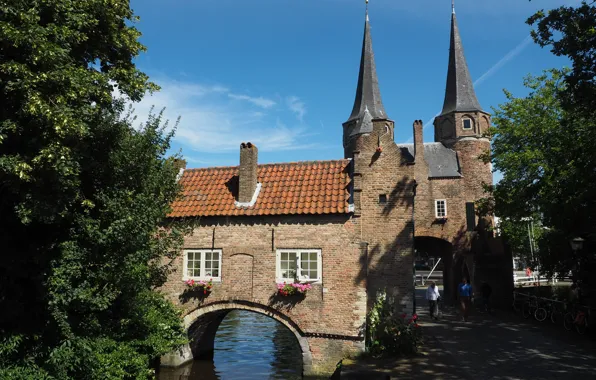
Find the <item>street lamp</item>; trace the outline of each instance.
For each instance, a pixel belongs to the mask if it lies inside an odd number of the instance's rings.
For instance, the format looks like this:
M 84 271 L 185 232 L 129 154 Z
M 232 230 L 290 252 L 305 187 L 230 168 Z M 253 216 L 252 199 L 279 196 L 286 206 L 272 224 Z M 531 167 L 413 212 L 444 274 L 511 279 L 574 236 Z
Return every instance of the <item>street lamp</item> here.
M 570 240 L 570 244 L 572 249 L 574 253 L 574 260 L 576 260 L 577 261 L 572 270 L 572 277 L 574 281 L 574 283 L 577 278 L 578 272 L 580 271 L 581 267 L 581 261 L 577 256 L 577 252 L 581 250 L 583 246 L 584 239 L 581 238 L 581 237 L 577 237 Z
M 577 237 L 570 240 L 571 247 L 573 251 L 577 251 L 582 249 L 584 241 L 584 239 L 580 237 Z

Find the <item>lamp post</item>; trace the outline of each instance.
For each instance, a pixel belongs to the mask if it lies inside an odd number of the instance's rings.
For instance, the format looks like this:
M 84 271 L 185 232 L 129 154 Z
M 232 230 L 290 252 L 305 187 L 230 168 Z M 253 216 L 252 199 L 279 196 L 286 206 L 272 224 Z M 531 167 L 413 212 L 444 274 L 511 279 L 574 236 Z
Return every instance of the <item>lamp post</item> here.
M 581 269 L 581 261 L 577 255 L 577 252 L 581 250 L 583 247 L 584 239 L 580 237 L 576 237 L 572 239 L 571 238 L 570 243 L 571 247 L 574 253 L 574 258 L 576 261 L 576 269 L 574 274 L 573 272 L 573 281 L 577 280 L 577 275 L 578 273 Z

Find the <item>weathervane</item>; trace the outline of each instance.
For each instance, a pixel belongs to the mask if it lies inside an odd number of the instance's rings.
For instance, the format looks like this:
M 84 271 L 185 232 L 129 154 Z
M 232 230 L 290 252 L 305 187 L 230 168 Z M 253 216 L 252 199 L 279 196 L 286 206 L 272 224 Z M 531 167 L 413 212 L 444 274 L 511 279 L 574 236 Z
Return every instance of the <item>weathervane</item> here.
M 368 6 L 369 0 L 365 0 L 366 4 L 366 21 L 368 21 Z
M 452 5 L 452 13 L 456 13 L 455 12 L 454 0 L 451 1 Z M 367 0 L 367 4 L 368 2 L 368 0 Z

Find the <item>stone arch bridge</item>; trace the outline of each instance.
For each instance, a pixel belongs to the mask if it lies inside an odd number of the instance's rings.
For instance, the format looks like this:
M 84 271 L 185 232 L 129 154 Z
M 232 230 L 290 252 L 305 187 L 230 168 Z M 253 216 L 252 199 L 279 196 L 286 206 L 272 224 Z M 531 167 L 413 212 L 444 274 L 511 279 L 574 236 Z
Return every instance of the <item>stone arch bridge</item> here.
M 302 371 L 304 376 L 308 376 L 332 373 L 339 360 L 353 352 L 363 350 L 364 346 L 363 338 L 359 336 L 345 336 L 330 334 L 305 332 L 296 321 L 300 321 L 300 316 L 290 316 L 288 312 L 289 308 L 285 306 L 286 312 L 278 306 L 266 305 L 246 300 L 237 299 L 207 302 L 194 309 L 185 315 L 183 319 L 190 343 L 173 352 L 161 357 L 161 365 L 175 367 L 179 366 L 196 359 L 213 359 L 216 332 L 226 315 L 233 310 L 242 310 L 261 314 L 273 319 L 287 328 L 294 336 L 302 354 Z M 346 344 L 353 347 L 350 352 L 346 352 Z

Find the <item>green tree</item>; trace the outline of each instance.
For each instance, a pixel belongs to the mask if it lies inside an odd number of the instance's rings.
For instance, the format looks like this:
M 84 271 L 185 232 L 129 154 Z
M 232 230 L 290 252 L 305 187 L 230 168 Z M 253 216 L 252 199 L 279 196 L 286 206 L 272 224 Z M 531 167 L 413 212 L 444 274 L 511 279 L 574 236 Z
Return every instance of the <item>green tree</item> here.
M 594 147 L 595 131 L 582 115 L 568 112 L 562 105 L 561 97 L 567 89 L 565 79 L 570 71 L 549 70 L 537 77 L 529 76 L 524 81 L 525 86 L 531 90 L 527 97 L 517 98 L 505 90 L 507 102 L 495 109 L 493 135 L 493 167 L 503 173 L 503 178 L 493 189 L 497 215 L 518 223 L 524 218 L 538 215 L 545 230 L 539 240 L 539 257 L 542 267 L 548 272 L 564 272 L 572 265 L 569 238 L 579 235 L 589 237 L 595 234 L 596 191 L 593 185 L 596 180 L 596 153 Z
M 166 156 L 172 135 L 160 115 L 151 115 L 146 123 L 138 128 L 132 128 L 133 119 L 124 110 L 123 101 L 112 97 L 115 89 L 133 101 L 139 101 L 146 92 L 157 89 L 132 61 L 144 48 L 138 41 L 140 34 L 133 24 L 137 21 L 127 0 L 11 0 L 0 3 L 0 196 L 0 310 L 0 379 L 140 379 L 150 377 L 152 361 L 184 341 L 178 311 L 155 290 L 162 284 L 169 269 L 163 254 L 172 257 L 185 231 L 184 226 L 163 224 L 171 203 L 179 191 L 173 159 Z
M 571 112 L 594 116 L 596 112 L 596 10 L 595 1 L 584 1 L 578 7 L 563 6 L 547 11 L 541 10 L 537 12 L 527 20 L 528 24 L 536 27 L 532 32 L 533 40 L 542 47 L 549 46 L 553 54 L 557 56 L 567 56 L 572 62 L 572 70 L 566 74 L 566 85 L 562 99 L 563 107 Z

